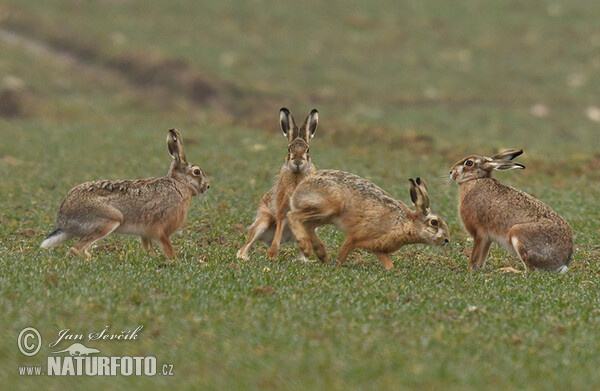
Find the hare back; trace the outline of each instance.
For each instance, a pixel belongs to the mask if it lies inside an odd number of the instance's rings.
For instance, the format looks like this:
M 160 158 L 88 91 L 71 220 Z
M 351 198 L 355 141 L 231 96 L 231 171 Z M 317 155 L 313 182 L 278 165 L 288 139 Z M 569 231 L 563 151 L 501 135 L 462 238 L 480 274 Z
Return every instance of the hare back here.
M 479 231 L 483 230 L 493 232 L 496 237 L 505 237 L 504 241 L 508 241 L 507 235 L 513 225 L 544 220 L 562 226 L 568 226 L 567 222 L 547 205 L 528 194 L 512 187 L 503 184 L 493 178 L 485 178 L 461 184 L 459 212 L 468 231 Z
M 353 237 L 366 239 L 385 236 L 394 229 L 407 223 L 410 219 L 410 212 L 406 206 L 372 183 L 356 175 L 334 170 L 324 170 L 319 172 L 302 182 L 292 196 L 292 209 L 302 210 L 305 219 L 315 225 L 334 224 L 345 233 Z
M 66 227 L 73 220 L 85 221 L 103 217 L 121 221 L 123 227 L 117 230 L 126 233 L 137 233 L 142 226 L 161 225 L 171 225 L 172 220 L 178 221 L 185 218 L 191 197 L 189 191 L 177 181 L 171 178 L 149 178 L 149 179 L 114 181 L 99 181 L 84 183 L 72 189 L 66 196 L 61 205 L 58 216 L 59 228 Z
M 338 199 L 343 202 L 346 208 L 355 208 L 366 209 L 383 213 L 390 212 L 406 214 L 408 208 L 401 202 L 393 198 L 385 191 L 371 182 L 357 175 L 337 170 L 321 170 L 300 184 L 304 192 L 308 190 L 320 193 L 323 197 L 331 199 Z

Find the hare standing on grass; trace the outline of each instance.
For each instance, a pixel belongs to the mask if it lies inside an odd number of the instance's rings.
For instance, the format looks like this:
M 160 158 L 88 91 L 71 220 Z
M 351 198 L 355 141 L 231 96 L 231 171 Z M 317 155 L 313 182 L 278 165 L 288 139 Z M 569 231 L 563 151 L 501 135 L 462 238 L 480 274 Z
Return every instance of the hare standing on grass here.
M 74 237 L 80 238 L 70 250 L 75 254 L 82 254 L 89 258 L 88 248 L 95 242 L 114 232 L 140 236 L 144 249 L 152 251 L 152 241 L 157 241 L 168 258 L 176 256 L 169 237 L 182 226 L 192 197 L 205 192 L 209 187 L 209 182 L 204 172 L 197 166 L 187 163 L 185 156 L 182 139 L 177 129 L 170 129 L 167 136 L 167 144 L 168 150 L 173 159 L 168 174 L 164 177 L 133 180 L 101 181 L 88 182 L 77 186 L 70 191 L 61 204 L 57 218 L 58 229 L 51 233 L 41 244 L 41 248 L 53 248 Z
M 256 217 L 249 229 L 247 242 L 237 253 L 237 257 L 248 261 L 248 253 L 252 245 L 258 240 L 270 246 L 267 255 L 272 260 L 276 259 L 281 244 L 295 239 L 287 226 L 287 220 L 286 216 L 289 210 L 289 199 L 296 186 L 305 178 L 313 174 L 317 171 L 311 160 L 309 153 L 309 142 L 313 137 L 318 125 L 318 113 L 315 108 L 309 113 L 302 126 L 298 128 L 290 111 L 284 107 L 280 111 L 280 124 L 282 132 L 289 139 L 288 152 L 274 186 L 260 200 Z M 305 258 L 300 253 L 298 257 Z
M 428 194 L 425 182 L 419 178 L 410 181 L 410 195 L 416 211 L 411 210 L 401 202 L 394 199 L 387 193 L 372 183 L 358 176 L 345 172 L 333 170 L 322 170 L 300 183 L 291 197 L 291 210 L 288 214 L 290 226 L 297 240 L 301 251 L 307 256 L 313 253 L 323 262 L 327 262 L 328 256 L 322 241 L 316 236 L 315 228 L 330 223 L 335 225 L 346 234 L 346 240 L 339 251 L 338 260 L 341 265 L 353 249 L 360 248 L 374 252 L 386 270 L 394 268 L 389 254 L 396 251 L 405 244 L 422 243 L 444 245 L 449 242 L 448 230 L 443 220 L 430 211 Z
M 492 177 L 492 170 L 525 169 L 523 165 L 510 161 L 521 154 L 523 150 L 508 150 L 491 157 L 472 155 L 457 162 L 450 171 L 450 178 L 459 184 L 459 212 L 465 228 L 474 240 L 474 244 L 469 264 L 470 269 L 477 269 L 484 266 L 492 240 L 496 241 L 508 250 L 517 254 L 527 270 L 539 269 L 563 272 L 567 270 L 573 251 L 573 238 L 570 226 L 565 220 L 544 203 L 521 191 L 501 183 Z M 504 271 L 517 271 L 512 268 L 503 268 Z

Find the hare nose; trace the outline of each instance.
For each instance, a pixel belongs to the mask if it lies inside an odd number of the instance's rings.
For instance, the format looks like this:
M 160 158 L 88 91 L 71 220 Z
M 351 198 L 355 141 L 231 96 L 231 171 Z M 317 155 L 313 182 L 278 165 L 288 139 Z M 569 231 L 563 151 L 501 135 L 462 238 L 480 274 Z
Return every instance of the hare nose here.
M 448 244 L 449 243 L 449 239 L 446 238 L 444 241 L 444 244 Z

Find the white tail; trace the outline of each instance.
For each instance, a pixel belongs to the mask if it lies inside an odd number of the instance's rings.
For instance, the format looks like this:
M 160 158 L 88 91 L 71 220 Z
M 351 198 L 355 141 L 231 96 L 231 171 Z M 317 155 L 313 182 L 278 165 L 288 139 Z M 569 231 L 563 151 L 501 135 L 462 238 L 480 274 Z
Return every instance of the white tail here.
M 559 274 L 563 274 L 567 272 L 568 271 L 568 267 L 565 265 L 561 266 L 561 267 L 557 269 L 557 271 Z
M 59 229 L 57 229 L 47 236 L 45 240 L 41 243 L 40 248 L 48 249 L 56 247 L 63 243 L 69 239 L 69 235 L 63 231 Z

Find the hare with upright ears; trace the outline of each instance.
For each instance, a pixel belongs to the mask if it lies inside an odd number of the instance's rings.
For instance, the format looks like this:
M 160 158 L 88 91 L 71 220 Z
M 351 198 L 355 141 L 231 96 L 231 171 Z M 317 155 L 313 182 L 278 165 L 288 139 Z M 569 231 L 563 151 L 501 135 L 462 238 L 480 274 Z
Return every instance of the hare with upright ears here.
M 521 154 L 523 150 L 507 150 L 491 157 L 472 155 L 458 161 L 450 170 L 450 178 L 459 184 L 459 212 L 465 228 L 475 241 L 469 263 L 470 269 L 477 269 L 484 266 L 491 243 L 495 241 L 508 250 L 517 254 L 527 270 L 539 269 L 563 272 L 567 270 L 573 251 L 573 236 L 569 224 L 548 206 L 526 193 L 501 183 L 492 177 L 493 170 L 525 169 L 523 165 L 510 161 Z M 515 271 L 511 267 L 506 271 Z
M 410 195 L 417 211 L 411 210 L 401 202 L 394 199 L 387 193 L 372 183 L 356 175 L 336 170 L 321 170 L 298 185 L 291 198 L 291 212 L 287 213 L 290 226 L 298 242 L 301 251 L 307 256 L 313 253 L 323 262 L 327 262 L 328 256 L 322 241 L 316 236 L 315 228 L 330 223 L 335 225 L 346 234 L 346 239 L 338 254 L 338 260 L 341 265 L 353 249 L 360 248 L 374 252 L 386 270 L 394 268 L 389 255 L 406 244 L 421 243 L 444 245 L 449 242 L 449 234 L 445 222 L 438 216 L 432 213 L 429 208 L 429 198 L 425 181 L 419 178 L 415 180 L 410 179 Z
M 280 111 L 280 125 L 282 131 L 289 141 L 287 154 L 275 184 L 260 200 L 256 217 L 249 229 L 247 242 L 237 253 L 237 257 L 248 261 L 248 253 L 251 247 L 257 240 L 271 246 L 266 254 L 272 260 L 276 259 L 280 248 L 280 244 L 294 240 L 293 236 L 287 226 L 287 220 L 286 216 L 289 210 L 289 199 L 296 186 L 305 178 L 313 174 L 317 171 L 311 160 L 309 153 L 309 142 L 314 137 L 318 124 L 318 113 L 316 109 L 312 110 L 306 118 L 302 126 L 298 128 L 290 111 L 284 107 Z
M 41 244 L 41 248 L 53 248 L 74 237 L 79 238 L 71 250 L 74 254 L 82 254 L 89 258 L 88 249 L 92 244 L 113 232 L 140 236 L 144 249 L 152 251 L 152 242 L 157 241 L 166 256 L 172 259 L 176 254 L 169 237 L 182 226 L 192 197 L 205 192 L 209 187 L 209 180 L 201 168 L 186 162 L 182 139 L 177 129 L 170 129 L 167 136 L 167 144 L 168 150 L 173 159 L 166 177 L 131 180 L 98 181 L 83 183 L 70 190 L 60 206 L 57 218 L 58 229 L 51 233 Z

